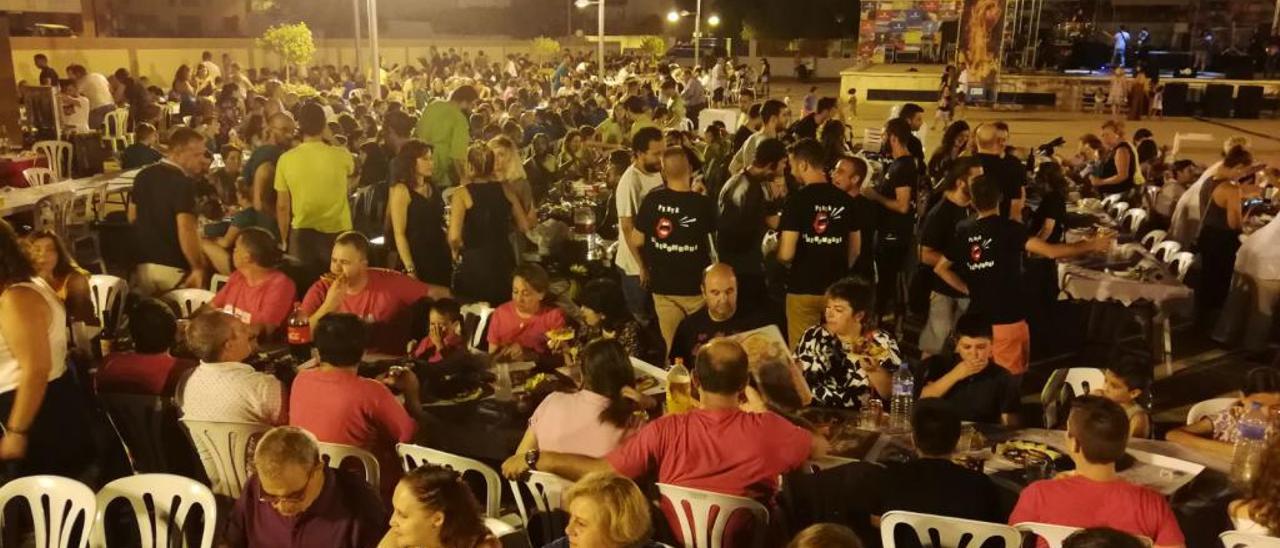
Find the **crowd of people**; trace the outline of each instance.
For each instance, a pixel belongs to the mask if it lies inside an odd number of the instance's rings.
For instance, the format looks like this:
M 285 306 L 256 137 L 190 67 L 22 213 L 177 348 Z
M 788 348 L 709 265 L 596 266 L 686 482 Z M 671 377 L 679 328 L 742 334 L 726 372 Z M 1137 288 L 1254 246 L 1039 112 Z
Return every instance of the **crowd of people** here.
M 62 92 L 95 129 L 112 107 L 128 107 L 135 141 L 121 153 L 122 168 L 138 169 L 125 216 L 133 228 L 126 343 L 102 358 L 89 382 L 67 365 L 68 324 L 97 322 L 84 271 L 54 233 L 23 234 L 0 222 L 0 414 L 6 419 L 0 450 L 13 475 L 54 474 L 83 477 L 96 452 L 78 389 L 172 397 L 184 419 L 270 425 L 252 455 L 256 470 L 233 509 L 224 538 L 230 546 L 497 546 L 476 499 L 455 471 L 428 465 L 403 473 L 394 446 L 430 438 L 422 404 L 430 368 L 464 360 L 568 367 L 579 381 L 538 402 L 518 447 L 499 467 L 512 480 L 542 470 L 576 482 L 562 499 L 570 523 L 556 546 L 644 546 L 677 509 L 651 504 L 638 484 L 651 481 L 755 499 L 777 510 L 780 477 L 828 454 L 831 443 L 803 413 L 813 407 L 858 411 L 891 398 L 902 367 L 916 379 L 912 434 L 918 459 L 890 466 L 866 481 L 868 520 L 814 524 L 793 537 L 790 546 L 861 546 L 858 534 L 892 510 L 908 510 L 999 522 L 1038 522 L 1085 528 L 1069 546 L 1121 546 L 1140 535 L 1165 548 L 1187 544 L 1166 498 L 1117 478 L 1116 468 L 1130 438 L 1155 434 L 1143 397 L 1151 382 L 1149 365 L 1116 362 L 1100 392 L 1074 400 L 1065 427 L 1074 474 L 1028 485 L 1009 514 L 988 477 L 951 462 L 963 421 L 1015 426 L 1035 420 L 1020 408 L 1034 338 L 1054 337 L 1046 316 L 1058 295 L 1055 261 L 1111 249 L 1114 232 L 1067 239 L 1069 199 L 1118 195 L 1153 212 L 1148 225 L 1199 253 L 1203 265 L 1195 285 L 1197 316 L 1226 341 L 1245 325 L 1245 345 L 1262 361 L 1280 288 L 1280 225 L 1273 221 L 1240 243 L 1250 205 L 1276 183 L 1276 173 L 1255 163 L 1247 139 L 1232 137 L 1212 167 L 1174 159 L 1145 131 L 1108 119 L 1073 152 L 1011 141 L 1009 123 L 947 120 L 942 142 L 928 157 L 919 136 L 926 109 L 908 103 L 884 124 L 882 149 L 852 142 L 850 113 L 834 98 L 778 100 L 725 59 L 692 70 L 627 56 L 610 59 L 602 80 L 588 59 L 570 54 L 545 65 L 516 54 L 501 59 L 433 49 L 418 65 L 389 69 L 378 91 L 348 67 L 310 67 L 286 85 L 273 70 L 243 70 L 228 57 L 179 68 L 168 91 L 118 69 L 109 77 L 72 64 Z M 590 194 L 595 235 L 615 242 L 611 266 L 580 279 L 538 251 L 562 204 L 583 184 L 605 190 Z M 1274 367 L 1251 371 L 1241 402 L 1167 437 L 1196 450 L 1228 455 L 1236 424 L 1253 403 L 1280 409 L 1280 381 Z M 1254 483 L 1229 512 L 1258 531 L 1280 534 L 1280 438 L 1272 438 Z M 665 414 L 638 386 L 631 359 L 688 367 L 696 395 L 691 412 Z M 284 378 L 249 365 L 260 348 L 282 347 L 298 326 L 309 330 L 315 362 Z M 316 442 L 352 444 L 378 456 L 383 485 L 373 486 L 320 460 Z M 215 272 L 229 277 L 210 303 L 182 320 L 159 298 L 174 288 L 205 288 Z M 732 336 L 777 325 L 790 354 L 745 347 Z M 372 355 L 417 359 L 369 379 L 360 367 Z M 698 113 L 708 107 L 739 107 L 737 128 L 718 121 L 699 127 Z M 462 306 L 483 301 L 491 310 L 483 333 L 472 333 Z M 1232 287 L 1248 280 L 1256 301 L 1242 305 Z M 944 102 L 960 91 L 950 75 L 942 83 Z M 42 83 L 58 75 L 38 56 Z M 766 534 L 779 546 L 791 537 L 775 527 Z M 923 327 L 906 341 L 911 321 Z

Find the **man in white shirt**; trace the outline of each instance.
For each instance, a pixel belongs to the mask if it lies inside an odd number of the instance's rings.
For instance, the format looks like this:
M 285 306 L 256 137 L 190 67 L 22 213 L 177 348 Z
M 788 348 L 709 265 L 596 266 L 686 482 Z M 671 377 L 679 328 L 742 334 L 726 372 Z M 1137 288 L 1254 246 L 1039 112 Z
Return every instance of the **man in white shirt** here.
M 1235 265 L 1235 274 L 1227 302 L 1214 330 L 1213 339 L 1226 343 L 1234 339 L 1241 329 L 1243 320 L 1243 346 L 1248 352 L 1261 353 L 1266 351 L 1277 311 L 1280 307 L 1280 216 L 1246 237 L 1237 254 Z
M 62 80 L 59 97 L 63 115 L 63 126 L 75 132 L 90 132 L 89 122 L 90 101 L 79 94 L 76 84 L 69 80 Z
M 729 167 L 730 174 L 737 174 L 754 163 L 756 150 L 761 142 L 768 138 L 778 138 L 789 125 L 790 112 L 785 103 L 776 99 L 769 99 L 764 102 L 760 110 L 760 116 L 763 122 L 760 130 L 750 136 L 732 158 Z
M 96 130 L 100 128 L 107 113 L 113 110 L 115 106 L 110 87 L 106 77 L 99 73 L 89 73 L 83 65 L 74 64 L 67 67 L 67 77 L 75 81 L 79 92 L 87 98 L 90 104 L 89 127 Z
M 664 141 L 661 130 L 654 127 L 645 127 L 637 131 L 632 139 L 633 163 L 622 175 L 615 192 L 620 235 L 631 234 L 634 229 L 634 219 L 645 196 L 650 192 L 664 185 L 660 171 Z M 618 247 L 615 263 L 622 273 L 621 284 L 628 306 L 637 320 L 647 324 L 651 316 L 651 300 L 647 290 L 649 275 L 637 246 L 629 238 L 619 238 L 623 241 Z
M 1113 37 L 1113 55 L 1111 62 L 1114 66 L 1125 67 L 1125 57 L 1129 41 L 1131 36 L 1124 25 L 1121 25 Z
M 201 362 L 179 389 L 179 405 L 185 418 L 194 420 L 279 425 L 285 422 L 283 387 L 279 380 L 268 374 L 258 372 L 244 362 L 254 351 L 254 342 L 250 326 L 240 321 L 234 316 L 221 311 L 210 310 L 196 315 L 187 328 L 187 343 Z
M 201 65 L 205 67 L 212 81 L 215 81 L 222 76 L 222 69 L 214 62 L 212 53 L 208 51 L 204 51 L 202 54 L 202 58 Z

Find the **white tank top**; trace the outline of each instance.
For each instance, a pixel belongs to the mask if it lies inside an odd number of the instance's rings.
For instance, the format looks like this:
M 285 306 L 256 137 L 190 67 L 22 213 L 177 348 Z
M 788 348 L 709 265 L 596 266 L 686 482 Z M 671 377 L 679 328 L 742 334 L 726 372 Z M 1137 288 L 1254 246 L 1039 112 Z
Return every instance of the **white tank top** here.
M 60 377 L 65 373 L 68 338 L 68 331 L 66 325 L 66 313 L 63 305 L 45 282 L 37 278 L 30 282 L 15 284 L 10 287 L 23 287 L 34 290 L 43 297 L 49 309 L 49 323 L 47 337 L 50 346 L 51 366 L 48 379 L 52 381 Z M 16 389 L 21 370 L 8 342 L 4 339 L 4 335 L 0 332 L 0 393 L 6 393 Z

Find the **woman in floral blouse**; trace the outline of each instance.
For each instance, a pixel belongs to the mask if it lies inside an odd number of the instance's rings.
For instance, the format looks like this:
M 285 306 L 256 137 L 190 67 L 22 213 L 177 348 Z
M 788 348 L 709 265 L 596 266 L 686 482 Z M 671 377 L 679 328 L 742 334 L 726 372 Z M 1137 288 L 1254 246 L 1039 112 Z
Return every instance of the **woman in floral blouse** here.
M 902 362 L 896 341 L 888 334 L 870 327 L 866 322 L 872 315 L 874 288 L 866 283 L 848 278 L 835 282 L 827 291 L 823 324 L 810 327 L 803 334 L 797 347 L 797 357 L 801 364 L 805 378 L 813 392 L 815 406 L 858 409 L 862 395 L 867 393 L 883 399 L 891 396 L 892 373 Z

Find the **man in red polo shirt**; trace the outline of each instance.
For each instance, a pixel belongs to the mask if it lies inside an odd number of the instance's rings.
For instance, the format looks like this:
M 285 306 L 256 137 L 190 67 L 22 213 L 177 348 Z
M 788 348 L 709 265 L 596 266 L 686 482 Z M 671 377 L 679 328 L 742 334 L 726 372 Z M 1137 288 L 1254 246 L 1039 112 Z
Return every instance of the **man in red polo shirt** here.
M 427 298 L 440 298 L 449 296 L 448 288 L 430 286 L 404 274 L 390 270 L 368 267 L 368 239 L 358 232 L 347 232 L 338 236 L 332 252 L 330 273 L 313 284 L 303 300 L 302 309 L 309 315 L 310 325 L 315 326 L 321 318 L 333 313 L 347 313 L 356 315 L 371 326 L 368 351 L 397 356 L 406 354 L 406 344 L 410 341 L 411 315 L 415 304 Z
M 1009 519 L 1009 523 L 1036 522 L 1082 528 L 1107 527 L 1152 539 L 1156 548 L 1181 548 L 1187 544 L 1167 500 L 1157 492 L 1126 481 L 1117 475 L 1116 462 L 1125 455 L 1129 432 L 1129 422 L 1125 412 L 1119 405 L 1099 396 L 1084 396 L 1074 401 L 1067 425 L 1067 451 L 1077 467 L 1074 472 L 1031 484 L 1023 491 Z M 1042 539 L 1037 546 L 1046 546 Z
M 697 354 L 693 382 L 699 390 L 701 408 L 682 414 L 667 415 L 645 426 L 621 446 L 602 459 L 559 453 L 530 451 L 525 460 L 533 469 L 546 471 L 571 479 L 596 471 L 611 471 L 633 479 L 646 475 L 656 465 L 657 482 L 745 497 L 769 502 L 777 491 L 779 476 L 798 467 L 811 458 L 824 455 L 828 447 L 826 439 L 794 425 L 774 413 L 749 413 L 740 410 L 738 402 L 749 377 L 746 352 L 736 343 L 722 338 L 706 343 Z

